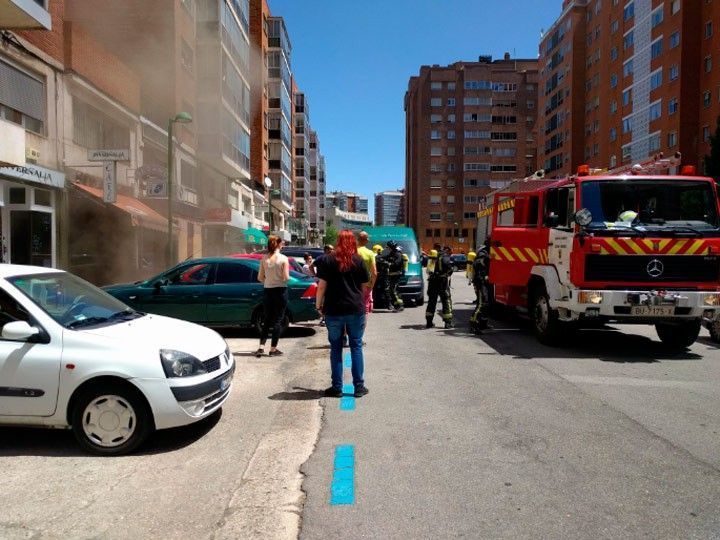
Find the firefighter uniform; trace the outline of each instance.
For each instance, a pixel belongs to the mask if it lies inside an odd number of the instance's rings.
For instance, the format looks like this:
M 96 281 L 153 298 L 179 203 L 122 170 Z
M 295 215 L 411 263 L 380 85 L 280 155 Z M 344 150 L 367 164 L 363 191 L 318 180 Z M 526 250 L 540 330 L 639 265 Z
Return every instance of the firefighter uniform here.
M 426 313 L 426 328 L 434 327 L 433 319 L 437 305 L 438 296 L 442 304 L 442 317 L 445 324 L 445 328 L 453 328 L 453 317 L 452 306 L 449 291 L 449 282 L 453 272 L 453 265 L 450 256 L 434 249 L 430 251 L 427 268 L 428 286 L 428 301 Z
M 376 260 L 377 278 L 373 290 L 373 300 L 376 307 L 383 309 L 390 307 L 391 302 L 389 294 L 389 263 L 382 255 L 383 247 L 376 244 L 372 248 L 376 255 Z
M 473 332 L 478 333 L 482 330 L 488 328 L 488 318 L 487 314 L 489 306 L 489 299 L 487 277 L 488 277 L 489 255 L 488 250 L 484 247 L 479 250 L 477 254 L 471 253 L 473 257 L 472 267 L 470 271 L 471 281 L 475 290 L 476 298 L 476 307 L 470 319 L 470 327 Z
M 405 263 L 402 256 L 402 252 L 396 242 L 390 240 L 387 244 L 389 251 L 385 258 L 388 264 L 388 294 L 389 298 L 392 303 L 392 309 L 395 311 L 400 311 L 404 309 L 404 303 L 398 292 L 398 287 L 401 279 L 405 273 Z

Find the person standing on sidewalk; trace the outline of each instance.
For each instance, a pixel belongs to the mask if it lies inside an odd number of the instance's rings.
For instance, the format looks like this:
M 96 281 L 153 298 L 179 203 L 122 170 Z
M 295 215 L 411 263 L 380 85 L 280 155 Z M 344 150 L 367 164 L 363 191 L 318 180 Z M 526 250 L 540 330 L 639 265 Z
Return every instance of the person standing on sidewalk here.
M 358 234 L 358 248 L 357 252 L 363 261 L 366 269 L 370 275 L 370 282 L 363 290 L 366 316 L 373 312 L 373 288 L 378 276 L 375 257 L 375 253 L 367 247 L 369 240 L 369 236 L 367 232 L 363 231 Z
M 371 277 L 357 251 L 357 242 L 352 231 L 343 230 L 339 235 L 336 247 L 332 254 L 322 257 L 317 263 L 317 273 L 319 280 L 316 298 L 316 308 L 324 313 L 330 345 L 330 357 L 332 386 L 325 390 L 324 394 L 329 397 L 340 397 L 342 393 L 343 364 L 342 360 L 343 330 L 347 330 L 352 363 L 352 373 L 355 397 L 360 397 L 368 393 L 364 380 L 364 362 L 362 344 L 366 320 L 364 290 L 369 284 Z
M 264 319 L 261 332 L 260 345 L 255 354 L 256 357 L 261 357 L 264 353 L 264 349 L 271 327 L 272 335 L 269 356 L 279 356 L 283 354 L 277 347 L 284 320 L 288 302 L 287 284 L 290 277 L 290 266 L 288 258 L 280 253 L 284 241 L 275 235 L 270 235 L 268 239 L 268 253 L 261 261 L 258 280 L 264 284 L 264 295 L 263 299 Z

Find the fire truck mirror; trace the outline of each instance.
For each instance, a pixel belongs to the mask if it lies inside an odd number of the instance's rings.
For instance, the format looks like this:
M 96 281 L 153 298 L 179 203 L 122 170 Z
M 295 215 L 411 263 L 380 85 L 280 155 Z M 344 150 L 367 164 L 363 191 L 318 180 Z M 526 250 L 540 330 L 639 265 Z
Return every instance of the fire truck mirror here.
M 575 213 L 574 220 L 576 223 L 582 227 L 586 227 L 592 223 L 592 213 L 588 209 L 584 208 Z

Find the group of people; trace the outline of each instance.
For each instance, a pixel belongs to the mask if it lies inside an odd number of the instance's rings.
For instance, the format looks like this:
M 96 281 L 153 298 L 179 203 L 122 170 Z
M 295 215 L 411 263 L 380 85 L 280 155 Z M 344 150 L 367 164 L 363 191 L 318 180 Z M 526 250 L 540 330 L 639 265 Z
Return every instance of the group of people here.
M 355 398 L 369 393 L 364 381 L 363 337 L 368 315 L 373 312 L 375 300 L 395 311 L 403 310 L 403 302 L 398 292 L 398 286 L 405 271 L 407 258 L 394 240 L 387 243 L 387 253 L 380 244 L 368 249 L 369 237 L 364 231 L 355 236 L 352 231 L 344 230 L 339 235 L 336 246 L 325 246 L 324 254 L 313 261 L 308 253 L 305 257 L 304 272 L 317 278 L 316 308 L 322 315 L 328 330 L 328 339 L 330 343 L 331 385 L 323 394 L 329 397 L 342 396 L 342 348 L 346 343 L 350 350 Z M 277 348 L 288 303 L 287 284 L 290 278 L 290 264 L 288 258 L 280 252 L 285 242 L 272 234 L 268 240 L 268 253 L 261 261 L 258 279 L 264 286 L 264 317 L 257 357 L 264 356 L 268 337 L 271 333 L 270 357 L 284 354 Z M 453 328 L 453 314 L 450 281 L 454 269 L 450 249 L 436 244 L 424 260 L 428 277 L 426 327 L 432 328 L 438 297 L 442 304 L 442 317 L 446 328 Z M 470 253 L 467 275 L 475 287 L 477 306 L 471 318 L 471 328 L 478 332 L 487 326 L 487 275 L 489 260 L 488 250 L 486 245 L 476 253 Z

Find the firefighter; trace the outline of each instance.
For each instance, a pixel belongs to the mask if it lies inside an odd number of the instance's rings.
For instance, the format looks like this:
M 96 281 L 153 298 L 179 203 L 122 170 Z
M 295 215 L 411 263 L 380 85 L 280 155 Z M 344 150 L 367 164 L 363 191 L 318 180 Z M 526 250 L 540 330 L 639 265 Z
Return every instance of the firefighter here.
M 470 329 L 477 334 L 483 330 L 488 328 L 488 316 L 487 314 L 489 305 L 488 282 L 487 283 L 489 264 L 489 253 L 486 245 L 483 245 L 473 257 L 472 268 L 470 272 L 476 296 L 476 307 L 470 319 Z
M 442 304 L 442 317 L 445 324 L 445 328 L 453 328 L 453 319 L 452 306 L 449 293 L 449 283 L 453 270 L 452 260 L 449 255 L 441 251 L 439 245 L 435 245 L 435 249 L 430 251 L 427 269 L 428 283 L 428 303 L 426 313 L 426 328 L 430 328 L 434 327 L 433 319 L 434 317 L 438 298 L 439 296 Z
M 404 263 L 401 250 L 396 242 L 392 240 L 387 243 L 388 252 L 385 258 L 388 263 L 388 295 L 392 304 L 392 310 L 395 312 L 404 310 L 404 304 L 402 299 L 399 295 L 398 290 L 399 283 L 405 272 Z
M 380 244 L 375 244 L 372 249 L 376 256 L 377 279 L 373 289 L 374 298 L 373 299 L 375 306 L 382 309 L 390 307 L 391 303 L 390 297 L 388 293 L 389 287 L 389 262 L 382 256 L 383 248 Z

